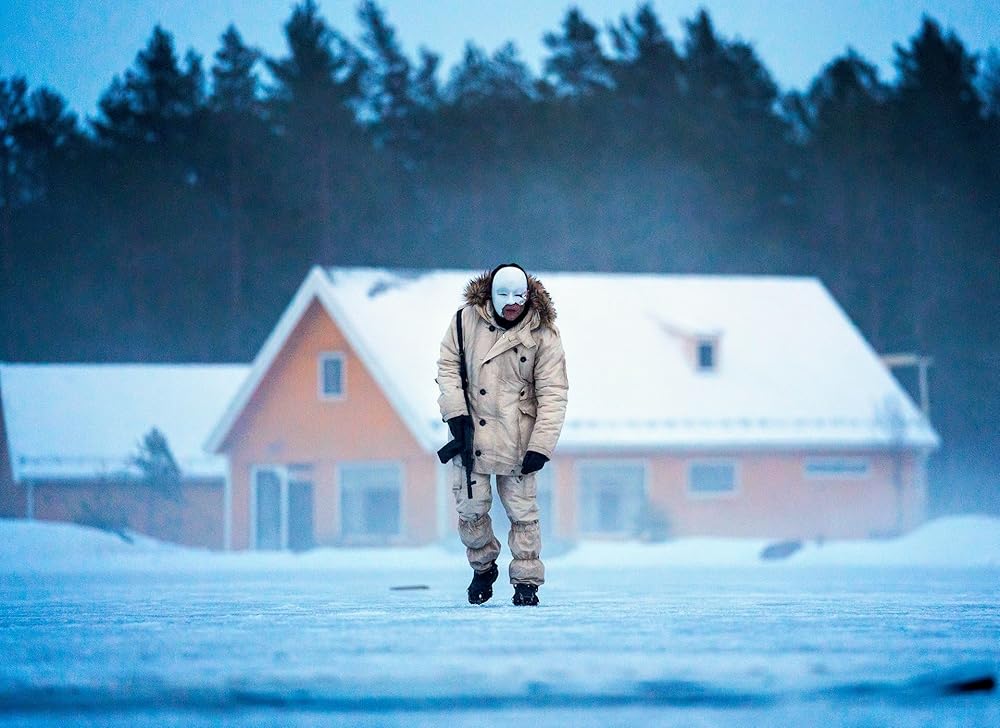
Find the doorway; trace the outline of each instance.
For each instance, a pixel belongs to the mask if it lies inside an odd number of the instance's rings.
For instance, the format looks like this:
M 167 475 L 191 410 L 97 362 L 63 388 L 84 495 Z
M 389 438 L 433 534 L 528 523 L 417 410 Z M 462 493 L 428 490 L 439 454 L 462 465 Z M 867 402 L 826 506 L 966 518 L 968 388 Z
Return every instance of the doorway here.
M 302 551 L 315 547 L 314 528 L 314 488 L 311 464 L 291 464 L 287 465 L 256 465 L 251 468 L 252 485 L 251 494 L 251 542 L 253 548 L 261 550 L 285 550 Z

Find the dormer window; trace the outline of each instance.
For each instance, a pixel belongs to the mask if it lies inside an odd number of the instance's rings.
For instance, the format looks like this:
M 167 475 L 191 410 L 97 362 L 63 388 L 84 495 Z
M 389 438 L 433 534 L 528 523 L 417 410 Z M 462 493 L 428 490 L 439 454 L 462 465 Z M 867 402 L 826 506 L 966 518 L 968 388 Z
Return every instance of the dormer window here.
M 710 338 L 699 338 L 696 343 L 696 367 L 699 372 L 708 372 L 715 371 L 717 364 L 717 340 Z
M 319 355 L 318 364 L 318 374 L 319 396 L 321 400 L 336 400 L 343 399 L 345 395 L 345 357 L 343 352 L 324 352 Z
M 712 373 L 719 370 L 719 347 L 721 338 L 724 332 L 720 328 L 711 327 L 694 329 L 685 327 L 667 321 L 659 320 L 657 322 L 662 330 L 676 341 L 679 348 L 679 353 L 683 356 L 686 363 L 694 371 L 698 373 Z

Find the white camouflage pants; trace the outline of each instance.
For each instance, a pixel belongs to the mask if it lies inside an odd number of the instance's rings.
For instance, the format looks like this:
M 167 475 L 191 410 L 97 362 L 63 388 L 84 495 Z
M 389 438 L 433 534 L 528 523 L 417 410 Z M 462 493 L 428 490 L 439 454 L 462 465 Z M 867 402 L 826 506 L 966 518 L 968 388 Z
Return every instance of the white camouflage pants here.
M 544 583 L 544 566 L 539 557 L 541 546 L 536 473 L 525 475 L 496 475 L 497 491 L 511 524 L 508 541 L 512 556 L 509 568 L 509 576 L 511 584 L 522 583 L 540 585 Z M 453 468 L 452 489 L 456 502 L 459 536 L 466 547 L 469 563 L 475 571 L 483 571 L 498 557 L 501 547 L 494 534 L 489 513 L 492 503 L 491 475 L 473 472 L 472 499 L 468 497 L 464 468 L 456 464 Z

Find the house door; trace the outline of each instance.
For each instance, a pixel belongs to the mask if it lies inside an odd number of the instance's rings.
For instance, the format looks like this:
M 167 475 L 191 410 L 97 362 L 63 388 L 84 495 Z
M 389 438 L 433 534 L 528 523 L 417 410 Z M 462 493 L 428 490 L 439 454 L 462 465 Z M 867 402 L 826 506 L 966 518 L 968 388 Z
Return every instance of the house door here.
M 260 465 L 253 468 L 253 498 L 251 506 L 252 540 L 255 549 L 281 549 L 304 550 L 314 547 L 314 491 L 310 465 Z
M 282 549 L 282 529 L 281 496 L 282 486 L 280 474 L 275 469 L 262 469 L 255 472 L 255 546 L 259 549 Z
M 288 485 L 288 548 L 294 551 L 308 550 L 314 546 L 313 515 L 314 504 L 313 487 L 312 482 L 290 479 Z

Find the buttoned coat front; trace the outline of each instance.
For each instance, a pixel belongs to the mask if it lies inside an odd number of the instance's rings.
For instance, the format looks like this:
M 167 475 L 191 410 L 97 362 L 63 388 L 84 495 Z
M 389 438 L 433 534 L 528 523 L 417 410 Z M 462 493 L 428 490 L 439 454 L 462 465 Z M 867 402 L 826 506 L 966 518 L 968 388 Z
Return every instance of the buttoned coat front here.
M 468 413 L 472 416 L 474 427 L 474 473 L 519 474 L 525 452 L 531 450 L 551 458 L 565 420 L 568 386 L 564 352 L 559 332 L 555 325 L 555 310 L 549 295 L 539 280 L 529 275 L 530 308 L 523 320 L 508 331 L 497 325 L 492 315 L 489 272 L 470 280 L 465 289 L 466 304 L 461 312 L 471 411 L 467 407 L 461 384 L 456 322 L 454 315 L 441 343 L 437 381 L 440 389 L 439 404 L 443 421 Z

